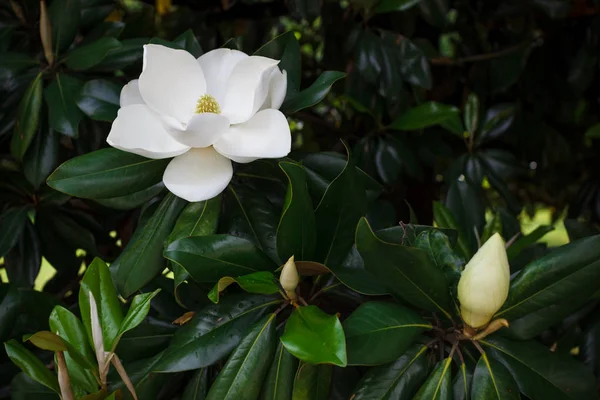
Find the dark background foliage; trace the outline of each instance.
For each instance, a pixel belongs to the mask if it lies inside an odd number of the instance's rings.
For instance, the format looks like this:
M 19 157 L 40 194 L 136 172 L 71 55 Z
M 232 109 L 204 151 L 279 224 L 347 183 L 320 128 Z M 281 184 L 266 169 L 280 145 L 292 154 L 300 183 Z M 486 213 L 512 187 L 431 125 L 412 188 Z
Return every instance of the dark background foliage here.
M 40 2 L 32 0 L 3 0 L 0 6 L 0 251 L 10 285 L 0 284 L 0 341 L 47 328 L 47 317 L 55 303 L 75 306 L 82 262 L 88 264 L 96 256 L 112 263 L 130 240 L 137 226 L 157 208 L 160 182 L 135 199 L 81 200 L 55 191 L 46 184 L 47 176 L 64 161 L 108 146 L 104 141 L 117 110 L 120 87 L 140 73 L 142 44 L 169 40 L 194 51 L 193 36 L 205 51 L 224 45 L 252 53 L 272 38 L 291 30 L 298 40 L 302 56 L 302 89 L 311 85 L 323 71 L 342 71 L 347 74 L 317 106 L 288 113 L 293 135 L 294 159 L 316 152 L 345 153 L 343 142 L 347 143 L 358 166 L 383 186 L 381 198 L 369 205 L 367 216 L 374 229 L 389 228 L 400 221 L 432 225 L 434 217 L 433 201 L 442 201 L 458 220 L 470 248 L 476 247 L 478 237 L 468 227 L 482 232 L 487 220 L 497 217 L 506 240 L 521 232 L 520 220 L 542 208 L 551 214 L 551 221 L 563 221 L 571 240 L 596 232 L 600 217 L 600 127 L 599 80 L 600 4 L 593 0 L 208 0 L 156 1 L 114 0 L 48 0 L 50 18 L 61 23 L 54 26 L 54 39 L 72 35 L 56 45 L 67 57 L 49 66 L 40 39 Z M 573 317 L 582 323 L 565 323 L 541 335 L 548 346 L 560 339 L 569 344 L 593 334 L 599 325 L 594 301 Z M 172 284 L 162 276 L 143 290 L 166 289 L 153 303 L 156 312 L 175 320 L 182 311 L 170 293 Z M 0 356 L 0 398 L 8 398 L 8 386 L 17 370 L 2 352 Z M 44 256 L 56 271 L 39 292 L 32 289 Z M 531 246 L 515 264 L 521 266 L 547 251 L 544 245 Z M 159 322 L 152 327 L 168 338 L 175 328 Z M 76 28 L 69 34 L 69 25 L 75 5 L 80 17 Z M 219 221 L 223 231 L 236 232 L 236 221 Z M 67 53 L 67 49 L 87 46 L 88 54 Z M 598 370 L 598 355 L 584 354 L 594 365 Z M 23 97 L 32 99 L 24 110 Z

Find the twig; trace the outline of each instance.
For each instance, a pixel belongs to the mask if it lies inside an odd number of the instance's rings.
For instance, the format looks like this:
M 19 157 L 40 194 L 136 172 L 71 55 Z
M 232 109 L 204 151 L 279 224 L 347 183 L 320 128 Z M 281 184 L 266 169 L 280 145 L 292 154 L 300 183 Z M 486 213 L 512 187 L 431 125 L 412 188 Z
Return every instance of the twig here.
M 440 65 L 461 65 L 467 63 L 485 61 L 492 59 L 501 57 L 531 45 L 534 45 L 538 38 L 532 41 L 530 40 L 517 44 L 495 52 L 463 57 L 461 58 L 438 57 L 429 60 L 431 64 Z

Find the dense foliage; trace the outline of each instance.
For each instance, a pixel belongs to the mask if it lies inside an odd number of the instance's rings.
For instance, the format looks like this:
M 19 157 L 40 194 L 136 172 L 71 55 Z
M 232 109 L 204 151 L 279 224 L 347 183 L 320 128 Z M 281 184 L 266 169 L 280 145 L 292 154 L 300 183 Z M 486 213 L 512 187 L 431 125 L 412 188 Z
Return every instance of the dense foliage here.
M 67 370 L 74 399 L 130 398 L 135 391 L 139 399 L 534 399 L 596 399 L 600 380 L 600 200 L 598 72 L 600 36 L 600 4 L 593 0 L 207 0 L 203 1 L 73 0 L 10 0 L 0 3 L 0 258 L 0 338 L 6 351 L 0 354 L 0 398 L 40 399 L 70 398 L 63 388 Z M 118 111 L 121 87 L 141 73 L 143 45 L 151 43 L 187 51 L 195 57 L 222 46 L 279 60 L 287 75 L 287 93 L 281 109 L 291 125 L 293 149 L 287 158 L 234 165 L 234 178 L 222 195 L 191 204 L 167 192 L 161 178 L 169 160 L 149 159 L 109 147 L 105 140 Z M 475 332 L 462 323 L 456 285 L 467 262 L 497 232 L 506 240 L 511 276 L 508 298 L 489 326 Z M 280 269 L 293 255 L 301 280 L 294 292 L 281 287 Z M 543 239 L 557 223 L 567 231 L 569 243 L 551 249 Z M 542 209 L 551 214 L 550 224 L 524 230 L 521 223 Z

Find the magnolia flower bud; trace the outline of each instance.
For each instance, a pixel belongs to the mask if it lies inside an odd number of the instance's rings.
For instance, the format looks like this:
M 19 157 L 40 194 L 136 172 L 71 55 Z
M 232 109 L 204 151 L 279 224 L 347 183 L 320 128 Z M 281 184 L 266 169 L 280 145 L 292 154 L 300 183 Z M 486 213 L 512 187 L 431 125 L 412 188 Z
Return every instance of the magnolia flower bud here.
M 504 303 L 508 295 L 510 279 L 510 271 L 504 242 L 500 234 L 496 233 L 488 239 L 467 264 L 458 283 L 458 298 L 460 302 L 462 318 L 467 325 L 473 328 L 479 328 L 487 324 Z
M 296 299 L 296 295 L 295 290 L 299 282 L 299 276 L 294 260 L 294 256 L 291 256 L 285 264 L 281 272 L 280 277 L 280 283 L 286 294 L 290 300 Z

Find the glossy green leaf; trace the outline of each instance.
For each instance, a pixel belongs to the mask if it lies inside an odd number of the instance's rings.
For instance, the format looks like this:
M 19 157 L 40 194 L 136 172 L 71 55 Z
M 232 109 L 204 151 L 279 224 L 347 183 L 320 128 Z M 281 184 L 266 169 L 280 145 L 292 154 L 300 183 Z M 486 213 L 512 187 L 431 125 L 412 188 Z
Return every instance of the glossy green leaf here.
M 40 238 L 34 226 L 31 222 L 26 222 L 23 230 L 16 244 L 4 257 L 4 267 L 10 283 L 22 287 L 33 287 L 37 276 L 40 270 L 42 259 Z
M 160 292 L 160 288 L 152 292 L 136 295 L 132 301 L 129 309 L 122 322 L 112 347 L 113 351 L 117 346 L 120 338 L 127 332 L 135 328 L 142 323 L 150 310 L 151 300 Z
M 400 11 L 404 11 L 409 9 L 417 4 L 422 0 L 381 0 L 375 8 L 374 11 L 376 13 L 383 13 Z
M 476 366 L 473 377 L 471 395 L 473 400 L 511 399 L 516 400 L 520 399 L 519 390 L 515 381 L 508 370 L 500 362 L 493 359 L 489 359 L 485 353 L 483 353 Z
M 50 176 L 47 181 L 48 185 L 56 190 L 78 197 L 96 199 L 112 198 L 132 194 L 149 187 L 161 181 L 164 170 L 169 161 L 168 159 L 157 160 L 149 159 L 130 153 L 111 148 L 107 148 L 73 158 L 59 166 Z
M 510 260 L 519 255 L 522 251 L 528 247 L 533 245 L 537 242 L 544 236 L 548 233 L 554 230 L 554 227 L 550 225 L 543 225 L 538 227 L 533 231 L 527 235 L 524 236 L 520 236 L 508 247 L 507 252 L 508 259 Z
M 594 377 L 582 364 L 575 360 L 571 356 L 552 352 L 540 344 L 532 341 L 524 342 L 513 341 L 496 337 L 488 337 L 481 342 L 490 358 L 500 361 L 508 370 L 518 385 L 520 392 L 532 399 L 590 399 L 595 398 L 596 394 Z
M 175 334 L 168 348 L 155 368 L 156 372 L 174 372 L 197 369 L 212 365 L 226 357 L 238 344 L 246 334 L 249 327 L 267 313 L 272 311 L 281 303 L 281 299 L 271 296 L 265 296 L 241 294 L 228 296 L 215 305 L 212 304 L 198 311 L 191 320 L 181 327 Z
M 585 137 L 588 138 L 593 139 L 600 138 L 600 123 L 596 123 L 588 128 L 585 133 Z
M 202 368 L 196 371 L 186 386 L 182 396 L 180 400 L 205 400 L 208 388 L 208 368 Z
M 359 178 L 357 170 L 347 148 L 348 160 L 342 171 L 331 181 L 317 206 L 315 211 L 316 225 L 318 234 L 315 257 L 317 261 L 321 261 L 330 268 L 334 268 L 342 264 L 354 241 L 354 231 L 359 220 L 367 211 L 367 202 L 364 188 Z
M 48 331 L 40 331 L 34 334 L 28 335 L 23 338 L 23 341 L 30 341 L 32 344 L 41 349 L 56 352 L 63 352 L 68 350 L 63 339 L 61 339 L 58 335 Z
M 224 225 L 224 232 L 250 241 L 261 250 L 269 256 L 276 262 L 279 263 L 279 258 L 277 254 L 276 237 L 275 233 L 279 222 L 278 210 L 269 200 L 268 198 L 258 191 L 248 189 L 247 187 L 230 185 L 226 194 L 225 200 Z
M 475 134 L 479 127 L 480 109 L 479 99 L 476 93 L 471 92 L 468 97 L 465 105 L 464 118 L 464 124 L 466 129 L 471 135 L 475 135 Z
M 77 34 L 80 23 L 81 11 L 81 5 L 79 0 L 53 0 L 48 9 L 48 13 L 52 29 L 52 35 L 53 51 L 56 56 L 67 50 L 74 40 Z
M 257 50 L 254 55 L 280 60 L 279 67 L 281 71 L 285 70 L 287 75 L 287 94 L 286 98 L 291 97 L 299 91 L 301 76 L 301 58 L 300 47 L 293 31 L 288 31 L 276 37 Z
M 481 129 L 477 139 L 478 144 L 486 141 L 495 139 L 507 132 L 512 125 L 515 118 L 515 105 L 502 103 L 494 106 L 487 110 L 483 123 L 481 125 Z
M 204 53 L 192 29 L 189 29 L 172 41 L 173 42 L 191 54 L 196 58 L 200 57 Z
M 236 278 L 228 276 L 219 279 L 215 286 L 213 288 L 208 294 L 209 299 L 214 303 L 218 303 L 220 293 L 233 283 L 237 283 L 243 290 L 250 293 L 265 294 L 271 294 L 278 293 L 279 287 L 276 283 L 275 277 L 272 272 L 264 271 L 259 271 L 246 275 L 240 276 Z
M 32 353 L 16 341 L 13 339 L 5 343 L 4 344 L 5 350 L 8 356 L 11 360 L 16 365 L 31 378 L 58 393 L 60 393 L 57 377 Z
M 86 332 L 82 323 L 75 315 L 65 308 L 61 306 L 55 306 L 49 318 L 49 324 L 51 331 L 56 333 L 72 345 L 81 356 L 84 359 L 91 363 L 96 363 L 95 354 L 90 346 Z M 73 357 L 72 351 L 65 352 L 65 361 L 72 381 L 88 391 L 93 391 L 97 390 L 97 383 L 91 370 L 85 369 L 85 366 L 81 364 L 80 360 Z
M 453 285 L 457 284 L 465 264 L 465 261 L 455 253 L 450 245 L 448 237 L 441 230 L 428 230 L 419 234 L 413 243 L 413 247 L 419 248 L 426 251 L 433 262 L 438 268 L 444 272 L 448 282 Z
M 259 394 L 262 382 L 268 370 L 276 348 L 275 314 L 270 314 L 259 321 L 251 328 L 234 351 L 212 385 L 207 396 L 207 400 L 219 400 L 256 399 Z
M 445 206 L 442 203 L 436 202 L 433 203 L 434 215 L 434 220 L 439 227 L 442 228 L 452 229 L 458 232 L 457 241 L 457 249 L 461 252 L 463 257 L 470 259 L 471 254 L 472 254 L 467 241 L 464 234 L 457 223 L 455 218 L 451 211 Z
M 311 260 L 314 254 L 316 241 L 315 220 L 312 202 L 309 193 L 304 170 L 301 165 L 282 161 L 279 165 L 286 175 L 289 181 L 283 209 L 277 230 L 277 250 L 279 257 L 282 262 L 293 256 L 298 260 Z
M 424 232 L 431 231 L 441 231 L 448 239 L 451 247 L 455 247 L 457 242 L 458 232 L 453 229 L 414 224 L 401 224 L 389 228 L 381 229 L 376 232 L 377 236 L 384 241 L 391 243 L 401 244 L 413 247 L 418 236 Z
M 164 252 L 165 257 L 185 269 L 196 282 L 215 282 L 226 276 L 240 276 L 259 271 L 272 271 L 276 269 L 277 265 L 249 241 L 231 235 L 206 235 L 179 239 L 169 245 Z
M 347 363 L 346 346 L 343 328 L 337 315 L 328 315 L 316 306 L 296 307 L 286 322 L 284 333 L 281 337 L 281 341 L 288 351 L 300 360 L 313 364 L 331 364 L 345 367 Z
M 0 286 L 0 341 L 4 341 L 8 339 L 11 334 L 17 319 L 19 317 L 21 308 L 21 298 L 20 293 L 16 286 L 11 284 Z
M 109 81 L 101 79 L 95 79 L 85 83 L 74 100 L 81 111 L 93 120 L 112 122 L 117 117 L 117 113 L 120 107 L 120 94 L 122 87 Z
M 469 368 L 469 370 L 464 362 L 461 363 L 457 374 L 454 379 L 453 384 L 453 390 L 454 400 L 467 400 L 471 399 L 471 387 L 473 375 L 473 371 Z
M 98 315 L 102 328 L 105 350 L 108 351 L 112 348 L 112 343 L 117 336 L 123 320 L 123 316 L 119 299 L 112 281 L 110 272 L 106 264 L 97 257 L 87 268 L 81 283 L 79 294 L 79 306 L 83 323 L 87 332 L 88 339 L 88 343 L 93 344 L 91 324 L 89 292 L 92 293 L 98 309 Z
M 25 227 L 28 218 L 28 214 L 31 208 L 26 206 L 21 206 L 19 207 L 13 207 L 8 209 L 0 215 L 0 257 L 4 256 L 16 245 L 19 238 Z
M 332 373 L 332 365 L 315 365 L 303 362 L 301 362 L 298 367 L 297 371 L 294 378 L 293 387 L 292 400 L 329 400 L 329 395 Z
M 414 85 L 416 85 L 428 90 L 431 89 L 432 83 L 432 78 L 429 63 L 424 53 L 411 41 L 405 37 L 401 37 L 398 47 L 398 52 L 397 56 L 399 60 L 400 68 L 402 75 L 402 79 Z M 410 6 L 415 4 L 420 0 L 404 0 L 405 3 L 413 3 L 408 5 Z M 382 4 L 380 3 L 378 9 Z
M 371 368 L 367 371 L 358 384 L 353 394 L 352 400 L 410 400 L 425 380 L 429 372 L 427 356 L 427 347 L 422 345 L 416 345 L 411 348 L 395 361 L 389 364 Z
M 281 110 L 288 114 L 291 114 L 301 110 L 315 105 L 325 98 L 335 82 L 345 77 L 346 73 L 335 71 L 325 71 L 313 82 L 311 86 L 287 98 L 286 99 L 281 107 Z
M 103 199 L 96 199 L 95 202 L 105 207 L 117 210 L 131 210 L 145 204 L 163 192 L 165 188 L 164 183 L 160 182 L 154 185 L 135 193 L 123 196 Z
M 465 180 L 456 179 L 450 185 L 445 204 L 455 218 L 459 228 L 469 244 L 470 248 L 473 253 L 478 247 L 477 235 L 480 235 L 485 225 L 485 208 L 480 198 L 480 194 L 476 187 Z
M 575 296 L 579 298 L 589 298 L 597 289 L 596 283 L 600 277 L 600 235 L 581 239 L 559 248 L 526 266 L 511 282 L 508 298 L 496 317 L 505 318 L 511 320 L 551 305 L 561 303 L 566 298 L 571 298 Z
M 413 400 L 451 400 L 453 395 L 451 383 L 451 370 L 452 358 L 449 357 L 441 361 L 439 361 L 430 375 L 414 397 Z
M 45 88 L 44 93 L 45 100 L 48 107 L 48 115 L 50 128 L 71 137 L 78 138 L 79 124 L 83 117 L 83 113 L 77 106 L 75 102 L 83 85 L 83 81 L 66 74 L 58 73 L 53 81 Z
M 298 366 L 298 360 L 287 351 L 281 342 L 279 342 L 271 365 L 268 371 L 263 384 L 259 398 L 261 400 L 291 400 L 294 384 L 294 380 Z
M 371 272 L 366 269 L 363 260 L 355 246 L 353 246 L 341 265 L 332 268 L 328 268 L 342 283 L 351 289 L 359 293 L 367 295 L 383 295 L 388 293 L 387 288 L 379 282 Z
M 30 145 L 34 137 L 39 125 L 41 111 L 43 82 L 42 75 L 40 72 L 29 85 L 20 101 L 15 121 L 13 134 L 10 146 L 11 154 L 18 160 L 22 159 Z
M 45 386 L 40 384 L 34 380 L 32 380 L 29 376 L 22 372 L 14 377 L 10 383 L 10 395 L 12 400 L 59 400 L 59 395 Z
M 116 271 L 115 280 L 120 292 L 124 297 L 128 297 L 148 283 L 165 268 L 165 262 L 163 255 L 163 244 L 174 226 L 176 219 L 187 202 L 169 193 L 162 201 L 148 222 L 138 228 L 124 250 L 111 266 Z
M 147 38 L 132 38 L 130 39 L 125 39 L 121 41 L 121 46 L 111 49 L 106 55 L 101 62 L 93 67 L 93 71 L 113 71 L 118 69 L 122 69 L 141 61 L 143 57 L 143 46 L 149 42 Z
M 221 209 L 221 201 L 222 197 L 220 195 L 205 201 L 189 203 L 180 214 L 171 233 L 168 238 L 167 242 L 171 243 L 175 241 L 186 237 L 210 235 L 215 233 L 218 225 L 218 221 Z
M 425 321 L 415 312 L 405 307 L 391 303 L 371 301 L 361 305 L 344 321 L 343 325 L 346 341 L 348 364 L 353 365 L 376 365 L 390 362 L 402 355 L 422 332 L 431 329 L 431 325 Z
M 89 69 L 97 65 L 104 60 L 110 51 L 121 47 L 123 45 L 118 40 L 112 37 L 103 37 L 94 42 L 93 43 L 78 47 L 73 50 L 67 55 L 66 62 L 67 67 L 76 71 L 81 71 Z
M 391 129 L 402 130 L 414 130 L 421 129 L 442 123 L 459 114 L 460 110 L 456 107 L 434 102 L 427 102 L 410 109 L 406 112 L 394 120 L 390 126 Z
M 443 272 L 434 265 L 425 251 L 400 245 L 388 243 L 379 239 L 370 228 L 367 221 L 363 218 L 359 223 L 356 232 L 356 246 L 364 261 L 366 268 L 379 278 L 380 282 L 385 283 L 394 295 L 405 300 L 418 307 L 431 311 L 437 311 L 448 317 L 453 308 L 447 286 L 447 281 Z
M 58 164 L 59 160 L 59 146 L 60 136 L 53 130 L 42 124 L 39 131 L 28 150 L 23 160 L 23 171 L 28 181 L 32 184 L 35 189 L 38 189 Z

